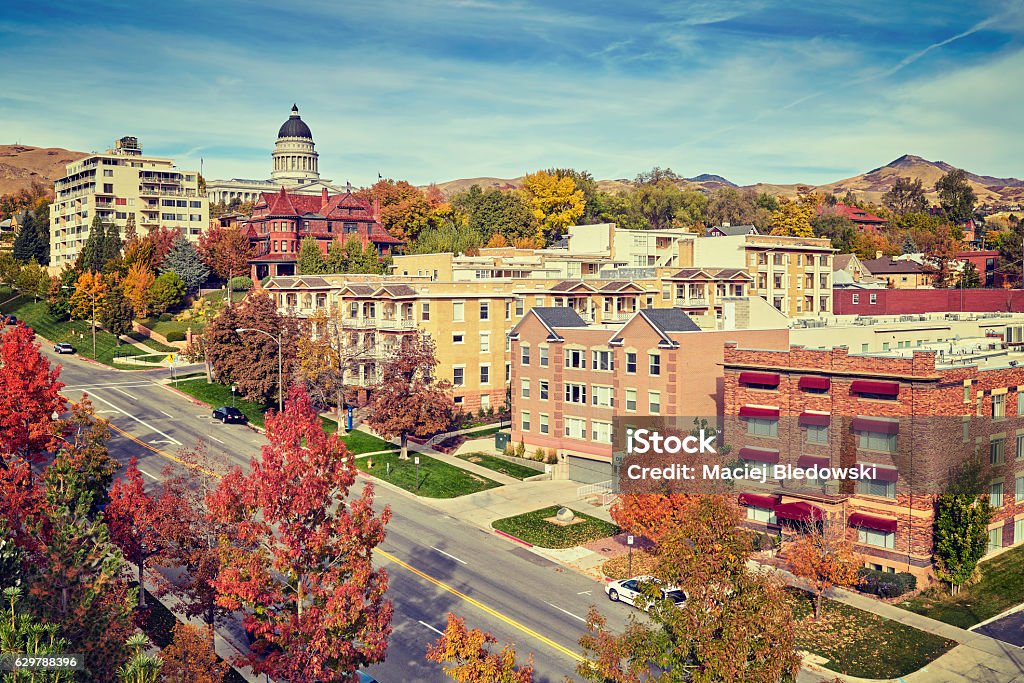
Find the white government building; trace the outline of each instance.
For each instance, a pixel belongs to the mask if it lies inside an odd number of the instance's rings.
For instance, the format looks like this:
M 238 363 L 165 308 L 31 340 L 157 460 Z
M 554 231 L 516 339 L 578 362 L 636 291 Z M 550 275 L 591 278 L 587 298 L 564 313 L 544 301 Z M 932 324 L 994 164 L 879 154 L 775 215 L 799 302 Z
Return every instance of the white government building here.
M 279 191 L 282 186 L 292 193 L 318 195 L 326 188 L 331 194 L 345 191 L 331 184 L 330 180 L 320 178 L 318 166 L 318 156 L 312 134 L 308 126 L 300 117 L 297 105 L 293 105 L 290 116 L 280 128 L 272 156 L 273 162 L 270 180 L 235 179 L 207 181 L 207 196 L 210 202 L 227 204 L 236 199 L 243 201 L 255 201 L 261 193 Z

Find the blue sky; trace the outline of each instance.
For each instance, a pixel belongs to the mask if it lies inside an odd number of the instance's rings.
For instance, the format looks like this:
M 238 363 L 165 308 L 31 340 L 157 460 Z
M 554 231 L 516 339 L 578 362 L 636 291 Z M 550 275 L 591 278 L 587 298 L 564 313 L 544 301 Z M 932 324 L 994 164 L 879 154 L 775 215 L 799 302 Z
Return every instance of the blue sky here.
M 268 177 L 274 137 L 294 100 L 314 133 L 323 176 L 363 186 L 381 174 L 420 183 L 479 176 L 511 177 L 552 165 L 589 169 L 598 178 L 631 177 L 658 164 L 686 175 L 717 173 L 738 182 L 826 182 L 869 170 L 908 152 L 985 174 L 1024 177 L 1024 0 L 981 0 L 976 2 L 720 0 L 673 2 L 486 0 L 363 0 L 123 2 L 0 2 L 0 142 L 101 151 L 120 135 L 139 135 L 146 152 L 175 157 L 181 167 L 197 167 L 202 156 L 206 177 Z

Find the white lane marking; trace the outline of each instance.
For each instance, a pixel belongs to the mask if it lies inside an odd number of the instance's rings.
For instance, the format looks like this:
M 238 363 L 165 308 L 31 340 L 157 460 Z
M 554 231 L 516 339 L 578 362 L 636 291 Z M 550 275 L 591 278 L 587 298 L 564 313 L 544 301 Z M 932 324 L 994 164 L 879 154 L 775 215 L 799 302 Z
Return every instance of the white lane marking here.
M 211 435 L 207 435 L 210 439 L 219 443 L 226 446 L 225 442 L 224 442 L 217 438 Z
M 589 595 L 593 592 L 590 590 L 586 590 L 588 591 L 582 591 L 577 593 L 577 595 Z
M 161 410 L 159 411 L 164 414 L 166 416 L 171 419 L 174 419 L 174 417 L 170 414 L 165 411 Z
M 118 410 L 105 409 L 103 410 L 99 410 L 95 412 L 98 414 L 105 414 L 114 413 L 116 414 L 121 412 Z
M 432 549 L 466 566 L 468 563 L 440 549 L 435 547 L 431 546 L 431 550 Z
M 166 440 L 161 440 L 163 439 L 159 440 L 152 440 L 149 442 L 151 445 L 162 444 L 170 444 L 173 442 Z
M 545 601 L 545 603 L 557 610 L 581 622 L 586 623 L 585 619 L 553 604 L 549 602 Z
M 179 446 L 183 444 L 166 433 L 156 428 L 137 417 L 123 410 L 116 405 L 105 399 L 97 395 L 93 395 L 94 399 L 102 402 L 126 416 L 144 426 L 152 431 L 165 437 L 169 440 L 168 442 Z
M 130 398 L 131 400 L 135 401 L 139 400 L 135 396 L 121 389 L 116 387 L 112 387 L 113 390 L 118 392 Z
M 139 468 L 140 473 L 154 480 L 154 481 L 158 481 L 159 479 L 155 476 L 146 471 Z
M 444 633 L 431 625 L 426 623 L 421 620 L 418 620 L 418 623 L 436 633 L 439 635 L 443 636 Z
M 61 389 L 72 389 L 81 391 L 93 388 L 131 387 L 137 387 L 150 386 L 154 383 L 148 382 L 139 382 L 134 382 L 106 383 L 98 384 L 66 385 Z

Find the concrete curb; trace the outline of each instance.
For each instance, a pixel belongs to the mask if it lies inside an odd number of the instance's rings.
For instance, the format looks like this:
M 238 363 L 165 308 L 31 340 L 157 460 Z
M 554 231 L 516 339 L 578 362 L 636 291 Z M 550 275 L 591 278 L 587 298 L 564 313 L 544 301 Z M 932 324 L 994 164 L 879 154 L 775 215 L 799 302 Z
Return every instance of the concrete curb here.
M 494 533 L 499 536 L 503 537 L 511 541 L 529 548 L 534 548 L 534 545 L 519 538 L 515 536 L 502 531 L 497 529 L 493 529 Z

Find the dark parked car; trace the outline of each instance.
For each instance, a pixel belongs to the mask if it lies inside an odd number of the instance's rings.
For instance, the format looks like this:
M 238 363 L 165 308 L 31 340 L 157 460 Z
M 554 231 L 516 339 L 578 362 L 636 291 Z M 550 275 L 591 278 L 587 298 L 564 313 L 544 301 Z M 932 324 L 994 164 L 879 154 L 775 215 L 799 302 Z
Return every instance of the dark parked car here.
M 18 319 L 14 314 L 5 316 L 5 324 L 7 325 L 14 326 L 18 324 Z
M 53 349 L 55 353 L 60 354 L 74 354 L 76 350 L 70 343 L 62 342 L 54 345 Z
M 360 683 L 378 683 L 376 679 L 362 671 L 356 671 Z
M 223 423 L 237 423 L 244 424 L 248 421 L 246 417 L 238 408 L 225 406 L 214 409 L 211 416 L 215 420 L 219 420 Z

